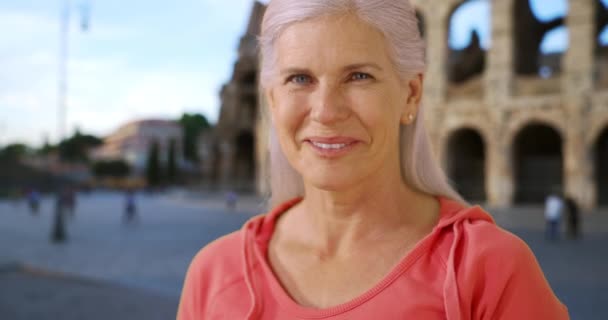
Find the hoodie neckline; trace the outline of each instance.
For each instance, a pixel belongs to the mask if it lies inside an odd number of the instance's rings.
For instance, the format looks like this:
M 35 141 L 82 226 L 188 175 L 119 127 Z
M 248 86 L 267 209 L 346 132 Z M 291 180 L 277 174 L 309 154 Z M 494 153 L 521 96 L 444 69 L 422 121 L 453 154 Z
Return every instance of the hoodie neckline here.
M 338 315 L 357 308 L 377 295 L 389 286 L 416 263 L 419 258 L 428 252 L 428 248 L 434 243 L 434 239 L 440 234 L 440 230 L 451 225 L 461 219 L 464 211 L 473 218 L 493 222 L 492 218 L 478 207 L 466 208 L 460 203 L 443 197 L 437 197 L 440 204 L 440 213 L 438 222 L 431 232 L 418 242 L 413 249 L 403 256 L 395 266 L 375 285 L 359 296 L 349 301 L 332 307 L 320 309 L 301 306 L 288 294 L 276 276 L 270 265 L 268 258 L 268 246 L 278 219 L 281 215 L 300 202 L 302 198 L 293 199 L 277 207 L 260 220 L 258 225 L 247 231 L 255 233 L 251 242 L 247 241 L 246 245 L 254 245 L 253 251 L 262 268 L 263 276 L 267 281 L 259 281 L 266 283 L 269 291 L 281 309 L 291 316 L 309 319 L 320 319 Z M 259 286 L 256 290 L 263 290 Z

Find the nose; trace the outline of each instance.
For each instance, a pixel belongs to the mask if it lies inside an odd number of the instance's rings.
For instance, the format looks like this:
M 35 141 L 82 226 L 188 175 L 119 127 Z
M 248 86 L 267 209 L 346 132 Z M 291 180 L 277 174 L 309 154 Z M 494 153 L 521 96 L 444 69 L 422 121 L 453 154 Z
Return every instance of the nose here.
M 313 120 L 323 124 L 330 125 L 344 120 L 348 118 L 351 112 L 347 104 L 347 100 L 344 95 L 344 92 L 337 86 L 327 84 L 319 86 L 312 102 L 311 116 Z

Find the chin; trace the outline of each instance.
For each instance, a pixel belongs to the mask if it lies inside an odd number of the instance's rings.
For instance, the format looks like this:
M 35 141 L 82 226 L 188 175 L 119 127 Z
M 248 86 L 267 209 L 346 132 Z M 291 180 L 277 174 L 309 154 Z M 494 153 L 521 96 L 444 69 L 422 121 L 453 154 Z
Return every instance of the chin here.
M 327 191 L 336 192 L 347 190 L 357 184 L 361 182 L 360 180 L 355 178 L 352 174 L 352 171 L 350 174 L 337 172 L 335 170 L 332 172 L 328 172 L 304 175 L 303 176 L 305 184 L 321 190 Z

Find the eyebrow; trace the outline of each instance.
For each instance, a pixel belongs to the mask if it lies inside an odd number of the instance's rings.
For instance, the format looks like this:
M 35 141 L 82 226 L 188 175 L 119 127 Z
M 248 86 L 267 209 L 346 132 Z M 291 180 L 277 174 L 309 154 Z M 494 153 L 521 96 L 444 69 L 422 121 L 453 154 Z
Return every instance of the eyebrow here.
M 378 65 L 374 63 L 360 63 L 356 64 L 353 64 L 345 67 L 344 70 L 348 71 L 357 70 L 355 69 L 370 68 L 375 69 L 379 71 L 383 71 L 383 69 Z
M 383 71 L 383 69 L 378 65 L 374 63 L 355 63 L 357 64 L 352 64 L 347 66 L 342 69 L 345 71 L 351 71 L 364 68 L 370 68 L 375 69 L 379 71 Z M 281 71 L 280 73 L 281 75 L 296 74 L 304 74 L 311 73 L 309 69 L 305 68 L 291 67 L 293 68 L 288 68 Z

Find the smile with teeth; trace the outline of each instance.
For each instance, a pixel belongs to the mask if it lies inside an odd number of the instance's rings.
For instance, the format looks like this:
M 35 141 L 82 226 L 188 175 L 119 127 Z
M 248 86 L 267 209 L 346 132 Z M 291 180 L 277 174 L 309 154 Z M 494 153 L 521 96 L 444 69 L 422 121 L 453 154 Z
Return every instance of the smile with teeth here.
M 323 149 L 327 150 L 336 149 L 341 149 L 349 145 L 344 143 L 332 144 L 316 142 L 313 141 L 312 144 L 317 147 Z

